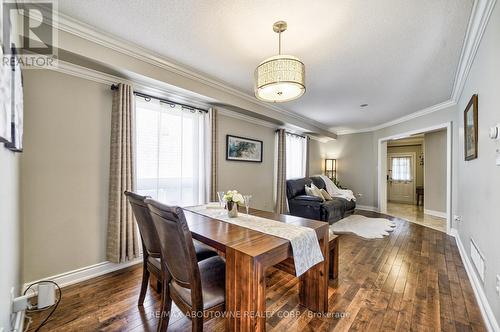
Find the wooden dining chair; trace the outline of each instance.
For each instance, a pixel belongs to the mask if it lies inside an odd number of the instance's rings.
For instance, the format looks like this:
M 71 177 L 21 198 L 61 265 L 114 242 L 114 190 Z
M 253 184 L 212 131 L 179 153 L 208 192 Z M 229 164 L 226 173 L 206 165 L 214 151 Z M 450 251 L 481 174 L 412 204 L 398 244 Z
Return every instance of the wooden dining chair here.
M 151 199 L 146 199 L 160 242 L 162 268 L 163 276 L 161 313 L 157 331 L 166 331 L 168 326 L 172 299 L 177 306 L 192 322 L 192 331 L 202 331 L 204 318 L 208 320 L 213 317 L 213 313 L 225 311 L 225 261 L 217 256 L 211 257 L 202 261 L 197 261 L 191 233 L 189 229 L 182 209 L 178 207 L 170 207 Z
M 154 275 L 156 279 L 160 282 L 162 281 L 162 276 L 160 259 L 161 255 L 160 250 L 160 243 L 148 207 L 144 201 L 149 196 L 142 196 L 132 192 L 126 191 L 124 193 L 127 197 L 136 219 L 141 237 L 143 249 L 143 274 L 140 294 L 137 305 L 142 306 L 147 292 L 150 273 Z M 196 240 L 194 244 L 197 261 L 218 255 L 216 251 Z

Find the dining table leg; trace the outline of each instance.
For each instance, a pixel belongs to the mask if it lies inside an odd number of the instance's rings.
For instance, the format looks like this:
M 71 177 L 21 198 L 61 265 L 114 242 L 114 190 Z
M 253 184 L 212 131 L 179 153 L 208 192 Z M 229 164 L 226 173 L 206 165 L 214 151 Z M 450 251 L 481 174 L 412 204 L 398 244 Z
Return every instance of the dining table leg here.
M 328 232 L 326 231 L 323 236 L 319 239 L 320 247 L 324 257 L 324 261 L 316 265 L 300 276 L 299 297 L 300 304 L 304 306 L 313 312 L 322 313 L 328 312 L 328 278 L 329 256 L 329 251 Z
M 261 262 L 256 258 L 228 247 L 226 253 L 226 331 L 265 331 L 266 323 L 266 319 L 265 312 L 266 308 L 265 295 L 265 268 Z

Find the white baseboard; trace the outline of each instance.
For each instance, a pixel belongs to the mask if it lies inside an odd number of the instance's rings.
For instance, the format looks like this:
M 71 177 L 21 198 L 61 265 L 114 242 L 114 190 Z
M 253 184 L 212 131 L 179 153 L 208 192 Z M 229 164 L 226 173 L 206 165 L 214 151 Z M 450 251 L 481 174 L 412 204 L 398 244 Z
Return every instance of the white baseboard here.
M 457 245 L 468 276 L 470 281 L 477 301 L 479 306 L 480 311 L 484 320 L 487 330 L 491 332 L 500 332 L 500 327 L 497 321 L 487 299 L 483 289 L 482 284 L 474 269 L 470 260 L 467 254 L 457 230 L 455 229 L 451 229 L 451 234 L 455 237 Z
M 447 217 L 447 216 L 446 212 L 435 211 L 433 210 L 424 209 L 424 214 L 425 214 L 437 217 L 446 219 Z
M 123 269 L 142 262 L 142 257 L 140 257 L 131 261 L 119 264 L 113 263 L 107 261 L 70 271 L 60 274 L 41 279 L 26 283 L 23 286 L 23 291 L 32 283 L 44 280 L 50 280 L 56 282 L 60 287 L 64 287 L 96 277 L 105 274 L 118 270 Z M 36 285 L 32 287 L 35 294 L 37 293 L 37 289 Z
M 364 210 L 376 212 L 379 212 L 379 209 L 377 207 L 365 205 L 356 205 L 356 209 L 359 210 Z
M 11 331 L 14 332 L 24 332 L 25 328 L 24 327 L 24 323 L 26 315 L 26 310 L 24 310 L 16 313 L 15 316 L 14 324 Z M 4 331 L 4 329 L 2 328 L 0 328 L 0 332 Z

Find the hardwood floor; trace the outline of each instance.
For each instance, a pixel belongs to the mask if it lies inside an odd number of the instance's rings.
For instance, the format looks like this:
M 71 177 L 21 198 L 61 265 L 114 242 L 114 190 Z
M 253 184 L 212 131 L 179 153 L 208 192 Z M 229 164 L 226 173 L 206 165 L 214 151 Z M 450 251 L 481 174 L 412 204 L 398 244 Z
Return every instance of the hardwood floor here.
M 339 279 L 329 282 L 329 309 L 332 317 L 319 317 L 299 305 L 298 279 L 274 268 L 269 269 L 266 275 L 267 284 L 266 297 L 268 316 L 266 323 L 268 331 L 407 331 L 486 331 L 483 321 L 454 239 L 444 233 L 403 220 L 394 218 L 397 224 L 395 231 L 389 236 L 382 239 L 366 240 L 346 234 L 340 237 Z M 143 308 L 136 306 L 140 287 L 142 264 L 132 267 L 64 288 L 62 301 L 54 315 L 40 331 L 155 331 L 159 306 L 159 295 L 149 288 Z M 190 322 L 174 307 L 168 331 L 190 331 Z M 205 331 L 224 331 L 224 319 L 213 319 L 205 324 Z M 37 326 L 46 313 L 31 313 L 34 319 L 30 330 Z M 380 216 L 372 212 L 361 212 L 368 216 Z
M 446 232 L 447 225 L 446 223 L 446 219 L 430 215 L 424 213 L 424 207 L 408 204 L 388 202 L 387 205 L 387 212 L 389 215 L 398 217 L 409 221 L 415 223 L 441 231 Z

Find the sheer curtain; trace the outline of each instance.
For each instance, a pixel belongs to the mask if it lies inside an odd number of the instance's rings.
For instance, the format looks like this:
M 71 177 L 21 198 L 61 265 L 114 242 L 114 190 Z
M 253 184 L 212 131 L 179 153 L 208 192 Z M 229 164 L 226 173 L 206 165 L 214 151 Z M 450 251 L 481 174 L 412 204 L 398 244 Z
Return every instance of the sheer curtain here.
M 411 169 L 411 158 L 409 157 L 395 157 L 393 158 L 392 159 L 392 180 L 401 181 L 408 181 L 412 180 L 411 177 L 412 172 Z
M 166 104 L 154 99 L 147 101 L 142 98 L 136 98 L 136 154 L 137 166 L 136 170 L 137 190 L 141 195 L 148 195 L 166 204 L 184 206 L 194 205 L 206 203 L 208 199 L 209 187 L 210 152 L 210 123 L 208 113 L 190 110 L 174 104 Z
M 306 137 L 296 135 L 288 133 L 286 133 L 286 179 L 302 178 L 306 176 L 307 150 L 307 141 Z

